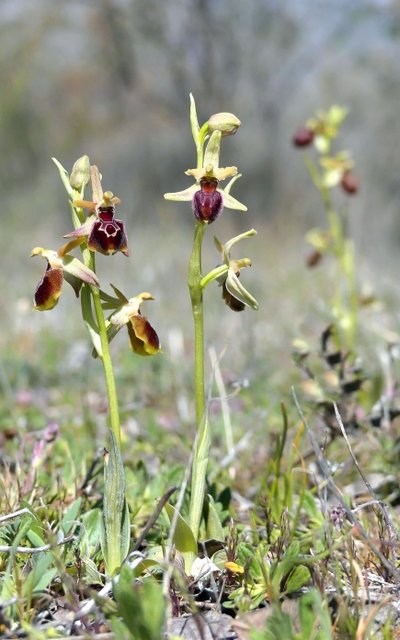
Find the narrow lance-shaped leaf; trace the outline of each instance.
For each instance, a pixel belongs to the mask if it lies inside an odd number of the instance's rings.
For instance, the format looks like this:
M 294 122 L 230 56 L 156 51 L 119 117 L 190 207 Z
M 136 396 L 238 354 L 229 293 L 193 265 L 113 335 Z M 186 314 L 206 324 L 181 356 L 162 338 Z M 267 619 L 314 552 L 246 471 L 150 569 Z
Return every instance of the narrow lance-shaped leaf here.
M 113 576 L 126 557 L 129 546 L 129 515 L 125 498 L 125 474 L 121 454 L 114 434 L 110 429 L 110 451 L 105 457 L 105 486 L 101 532 L 101 543 L 107 574 Z
M 185 570 L 188 575 L 190 575 L 192 565 L 197 555 L 197 543 L 191 527 L 177 511 L 173 506 L 168 503 L 164 506 L 171 524 L 176 517 L 176 527 L 175 527 L 173 540 L 176 548 L 182 555 L 185 561 Z

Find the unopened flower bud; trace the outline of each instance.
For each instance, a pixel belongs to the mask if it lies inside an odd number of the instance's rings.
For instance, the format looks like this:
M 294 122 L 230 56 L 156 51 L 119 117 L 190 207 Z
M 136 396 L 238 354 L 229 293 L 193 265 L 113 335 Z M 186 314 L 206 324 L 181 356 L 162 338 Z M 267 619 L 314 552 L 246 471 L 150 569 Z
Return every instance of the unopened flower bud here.
M 221 132 L 222 137 L 223 137 L 235 134 L 237 130 L 241 125 L 240 120 L 234 115 L 230 113 L 223 112 L 216 114 L 212 115 L 208 121 L 209 128 L 209 132 L 212 133 L 217 130 Z
M 90 180 L 90 162 L 87 154 L 78 159 L 73 166 L 70 178 L 70 186 L 79 191 L 86 187 Z
M 341 182 L 341 185 L 344 191 L 351 195 L 356 194 L 359 189 L 359 183 L 357 178 L 352 172 L 346 171 L 343 175 Z
M 293 142 L 294 146 L 300 147 L 304 147 L 310 145 L 314 138 L 314 132 L 306 127 L 301 127 L 296 133 L 293 138 Z

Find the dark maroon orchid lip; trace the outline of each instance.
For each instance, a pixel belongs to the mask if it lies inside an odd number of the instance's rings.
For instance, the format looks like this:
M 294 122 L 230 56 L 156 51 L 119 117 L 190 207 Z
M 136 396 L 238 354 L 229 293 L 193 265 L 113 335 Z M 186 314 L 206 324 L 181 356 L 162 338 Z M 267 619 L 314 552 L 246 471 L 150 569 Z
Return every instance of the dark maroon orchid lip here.
M 109 255 L 121 251 L 124 255 L 128 256 L 130 255 L 127 238 L 124 228 L 123 222 L 112 217 L 111 219 L 102 219 L 96 220 L 93 225 L 88 240 L 88 248 L 92 251 L 96 251 L 101 253 L 104 255 Z M 101 215 L 105 215 L 102 211 Z
M 197 220 L 210 224 L 216 220 L 222 212 L 223 208 L 223 198 L 221 194 L 217 189 L 218 184 L 218 180 L 214 178 L 208 179 L 204 177 L 200 181 L 200 190 L 194 193 L 192 201 L 192 210 Z
M 112 255 L 119 251 L 128 257 L 130 254 L 127 236 L 124 227 L 124 223 L 120 220 L 115 218 L 115 204 L 108 205 L 96 205 L 95 211 L 86 221 L 84 225 L 65 236 L 66 237 L 88 237 L 88 247 L 91 251 L 95 251 L 105 255 Z

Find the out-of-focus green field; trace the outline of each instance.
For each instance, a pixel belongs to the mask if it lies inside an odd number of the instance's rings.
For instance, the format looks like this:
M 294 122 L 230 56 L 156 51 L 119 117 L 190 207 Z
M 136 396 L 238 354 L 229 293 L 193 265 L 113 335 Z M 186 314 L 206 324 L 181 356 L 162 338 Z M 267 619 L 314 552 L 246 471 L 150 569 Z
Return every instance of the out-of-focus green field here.
M 214 282 L 205 292 L 206 377 L 212 396 L 218 396 L 212 373 L 209 348 L 221 357 L 220 365 L 228 394 L 239 386 L 244 386 L 229 404 L 235 444 L 249 431 L 253 434 L 246 444 L 250 460 L 253 453 L 266 455 L 266 435 L 281 423 L 279 408 L 281 402 L 289 403 L 292 383 L 299 389 L 303 377 L 292 360 L 292 340 L 299 338 L 308 340 L 312 350 L 318 353 L 320 333 L 331 320 L 329 305 L 333 289 L 334 265 L 327 257 L 319 267 L 309 270 L 304 259 L 308 250 L 299 231 L 286 229 L 283 219 L 278 223 L 260 225 L 257 236 L 237 244 L 235 257 L 251 257 L 252 267 L 242 273 L 242 281 L 259 302 L 259 312 L 247 309 L 242 313 L 234 313 L 223 303 L 218 285 Z M 186 272 L 192 239 L 190 207 L 170 203 L 158 227 L 153 229 L 141 224 L 128 229 L 131 253 L 129 260 L 120 254 L 110 257 L 98 256 L 97 265 L 101 285 L 106 291 L 110 281 L 130 297 L 147 290 L 155 297 L 142 312 L 149 317 L 161 340 L 163 353 L 143 360 L 130 352 L 126 332 L 122 330 L 112 344 L 125 436 L 125 446 L 130 455 L 136 456 L 138 449 L 155 447 L 158 456 L 167 459 L 178 452 L 171 444 L 179 441 L 188 455 L 194 427 L 193 382 L 193 336 L 190 303 L 186 282 Z M 26 226 L 16 222 L 12 234 L 24 231 L 19 244 L 4 258 L 11 266 L 2 273 L 3 299 L 3 318 L 0 331 L 3 428 L 14 427 L 20 434 L 42 428 L 51 420 L 59 422 L 62 436 L 82 444 L 76 452 L 81 459 L 83 451 L 89 456 L 104 442 L 106 422 L 105 389 L 100 362 L 92 358 L 89 340 L 80 317 L 80 304 L 66 283 L 58 306 L 50 312 L 33 311 L 32 295 L 46 264 L 41 259 L 29 259 L 29 251 L 36 245 L 57 249 L 64 241 L 50 228 L 45 232 L 43 223 L 26 233 Z M 396 291 L 388 276 L 376 291 L 377 302 L 361 310 L 360 353 L 370 371 L 380 372 L 386 339 L 395 340 L 397 327 Z M 251 214 L 225 211 L 220 220 L 207 230 L 204 245 L 204 269 L 213 268 L 220 260 L 212 239 L 214 233 L 223 243 L 241 230 L 252 227 Z M 211 452 L 216 466 L 226 453 L 219 403 L 215 402 L 212 410 L 215 423 L 215 444 Z M 364 260 L 360 260 L 360 280 L 372 284 Z M 69 212 L 65 206 L 64 223 L 57 221 L 63 232 L 70 231 Z M 18 397 L 31 393 L 31 401 L 20 404 Z M 182 462 L 182 450 L 177 457 Z
M 359 290 L 371 299 L 360 310 L 357 352 L 364 382 L 360 393 L 343 395 L 339 378 L 322 357 L 320 334 L 332 320 L 330 309 L 336 275 L 334 262 L 327 256 L 316 269 L 305 266 L 306 247 L 301 227 L 288 229 L 283 216 L 278 222 L 258 225 L 258 235 L 233 247 L 234 258 L 250 257 L 253 267 L 242 272 L 241 281 L 260 303 L 259 311 L 232 312 L 223 302 L 216 282 L 205 290 L 206 375 L 212 430 L 212 446 L 208 473 L 209 489 L 216 497 L 227 488 L 232 495 L 229 511 L 222 512 L 227 538 L 235 530 L 240 544 L 253 530 L 255 550 L 264 529 L 273 536 L 272 554 L 291 538 L 307 553 L 311 545 L 324 550 L 324 517 L 316 508 L 323 482 L 290 392 L 293 385 L 310 426 L 335 473 L 335 482 L 353 506 L 369 500 L 342 437 L 333 429 L 323 407 L 338 401 L 363 473 L 373 478 L 380 498 L 391 504 L 391 515 L 397 527 L 398 481 L 398 420 L 376 428 L 368 422 L 375 402 L 386 395 L 389 407 L 395 408 L 399 364 L 396 348 L 398 337 L 398 295 L 389 272 L 378 280 L 364 258 L 357 257 Z M 92 357 L 90 342 L 80 316 L 80 302 L 66 282 L 57 308 L 49 312 L 33 311 L 32 295 L 46 265 L 41 258 L 29 259 L 30 250 L 37 245 L 56 249 L 64 243 L 60 236 L 71 229 L 66 205 L 55 226 L 16 217 L 7 237 L 21 237 L 13 251 L 3 235 L 4 263 L 10 266 L 2 271 L 3 313 L 0 328 L 0 480 L 2 485 L 1 510 L 6 514 L 28 506 L 41 524 L 37 530 L 47 540 L 49 530 L 58 531 L 69 509 L 79 509 L 74 516 L 95 540 L 99 530 L 92 520 L 102 502 L 102 452 L 108 438 L 107 400 L 101 363 Z M 127 499 L 131 511 L 131 539 L 137 539 L 166 489 L 181 484 L 195 435 L 192 320 L 185 273 L 192 243 L 192 216 L 189 205 L 168 204 L 158 226 L 151 228 L 142 222 L 127 227 L 132 257 L 97 255 L 97 269 L 102 288 L 111 292 L 107 283 L 115 284 L 128 298 L 146 290 L 155 297 L 142 308 L 161 338 L 163 353 L 150 358 L 140 358 L 130 351 L 124 328 L 111 344 L 120 404 Z M 207 231 L 204 243 L 204 272 L 220 262 L 213 241 L 214 234 L 223 242 L 252 226 L 251 214 L 225 213 Z M 79 584 L 93 585 L 93 567 L 82 570 L 71 549 L 67 547 L 52 589 L 75 592 Z M 37 627 L 39 603 L 29 613 L 22 597 L 19 611 L 6 609 L 16 628 L 23 619 L 31 630 Z M 372 509 L 361 516 L 371 538 L 388 535 Z M 324 597 L 328 603 L 330 574 L 324 561 L 314 567 L 313 586 L 322 575 Z M 164 517 L 149 531 L 146 544 L 151 548 L 167 535 Z M 337 590 L 344 628 L 356 627 L 343 591 Z M 296 367 L 293 354 L 294 340 L 308 341 L 310 356 Z M 366 550 L 350 559 L 374 576 L 385 568 L 375 569 Z M 96 546 L 82 548 L 83 558 L 102 570 L 101 554 Z M 10 575 L 17 591 L 17 573 L 11 569 L 5 553 L 0 568 L 3 581 Z M 18 527 L 3 529 L 3 543 L 12 543 Z M 286 407 L 288 432 L 283 450 L 280 444 L 284 431 L 282 404 Z M 304 500 L 308 487 L 306 513 L 298 511 L 298 501 Z M 347 547 L 340 550 L 343 567 L 349 561 Z M 49 428 L 55 430 L 55 439 L 44 442 Z M 347 584 L 349 579 L 336 567 L 337 576 Z M 312 575 L 303 569 L 301 585 Z M 210 363 L 220 357 L 217 371 Z M 85 481 L 93 462 L 89 486 Z M 115 611 L 126 622 L 122 608 Z

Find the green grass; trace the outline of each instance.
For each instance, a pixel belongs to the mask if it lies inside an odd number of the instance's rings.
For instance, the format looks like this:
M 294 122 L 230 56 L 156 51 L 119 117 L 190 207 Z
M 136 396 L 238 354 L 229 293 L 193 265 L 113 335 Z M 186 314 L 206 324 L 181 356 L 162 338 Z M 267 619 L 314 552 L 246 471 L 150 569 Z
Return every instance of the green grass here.
M 360 354 L 365 362 L 362 374 L 346 373 L 349 380 L 360 374 L 365 380 L 356 392 L 343 395 L 336 377 L 321 354 L 319 336 L 330 313 L 323 293 L 331 276 L 328 270 L 308 273 L 298 265 L 291 271 L 254 275 L 262 309 L 256 317 L 246 313 L 228 319 L 228 310 L 221 310 L 217 286 L 211 294 L 206 324 L 218 351 L 228 335 L 228 347 L 220 366 L 228 395 L 245 379 L 249 381 L 228 402 L 234 444 L 251 434 L 238 455 L 226 466 L 221 465 L 227 454 L 224 418 L 218 401 L 213 402 L 210 415 L 213 435 L 209 473 L 214 485 L 210 488 L 228 546 L 212 558 L 226 580 L 221 602 L 224 611 L 239 615 L 270 601 L 272 616 L 250 636 L 258 640 L 280 638 L 284 628 L 287 638 L 391 638 L 390 609 L 379 634 L 374 622 L 366 629 L 367 613 L 395 587 L 390 546 L 378 540 L 392 541 L 396 557 L 398 518 L 398 419 L 383 428 L 370 427 L 368 413 L 389 382 L 375 353 L 386 353 L 386 341 L 368 331 L 375 310 L 369 308 L 361 319 Z M 107 431 L 105 392 L 99 363 L 91 359 L 85 333 L 74 334 L 68 322 L 61 335 L 57 328 L 30 330 L 28 322 L 16 332 L 2 336 L 1 363 L 1 421 L 0 514 L 4 516 L 26 507 L 27 512 L 0 524 L 0 544 L 11 547 L 0 554 L 2 617 L 3 633 L 29 628 L 29 638 L 64 637 L 68 626 L 56 623 L 60 604 L 76 614 L 88 597 L 98 602 L 74 633 L 84 629 L 94 635 L 109 628 L 119 638 L 159 638 L 164 617 L 154 620 L 149 602 L 159 602 L 158 610 L 167 613 L 202 610 L 198 584 L 190 585 L 181 573 L 178 547 L 168 588 L 170 608 L 162 605 L 162 551 L 168 538 L 169 521 L 162 512 L 139 549 L 147 559 L 132 568 L 125 567 L 114 595 L 96 596 L 104 581 L 98 534 L 104 482 L 101 451 Z M 133 546 L 167 489 L 181 484 L 195 433 L 188 321 L 179 307 L 166 310 L 163 355 L 144 363 L 126 350 L 122 333 L 113 346 L 121 411 L 122 443 Z M 364 474 L 378 473 L 391 479 L 375 491 L 387 504 L 394 528 L 389 532 L 378 505 L 366 506 L 355 513 L 370 540 L 388 561 L 386 566 L 343 514 L 337 529 L 328 513 L 333 503 L 339 509 L 337 499 L 324 488 L 324 481 L 290 393 L 293 384 L 302 408 L 328 462 L 338 467 L 333 480 L 350 508 L 373 500 L 367 489 L 354 484 L 360 478 L 341 434 L 326 427 L 322 402 L 338 402 L 343 416 L 357 417 L 358 427 L 348 424 L 348 435 Z M 310 354 L 298 367 L 292 360 L 292 339 L 308 339 Z M 282 597 L 300 598 L 298 618 L 283 612 Z M 58 423 L 60 433 L 37 449 L 50 422 Z M 388 401 L 396 407 L 396 383 L 399 377 L 398 360 L 392 359 L 393 397 Z M 18 553 L 16 546 L 34 548 L 49 544 L 41 553 Z M 385 323 L 396 329 L 395 307 L 385 313 Z M 216 328 L 223 312 L 227 317 L 226 331 Z M 172 316 L 179 333 L 171 336 L 168 326 Z M 314 375 L 313 385 L 305 379 L 306 364 Z M 215 573 L 214 589 L 220 594 L 222 583 Z M 274 256 L 260 256 L 261 264 L 274 261 Z M 382 311 L 375 313 L 376 324 L 382 321 Z M 177 340 L 183 349 L 169 350 Z M 229 504 L 220 496 L 233 494 Z M 189 513 L 186 500 L 181 514 Z M 212 396 L 219 396 L 214 383 Z M 72 539 L 58 546 L 69 535 Z

